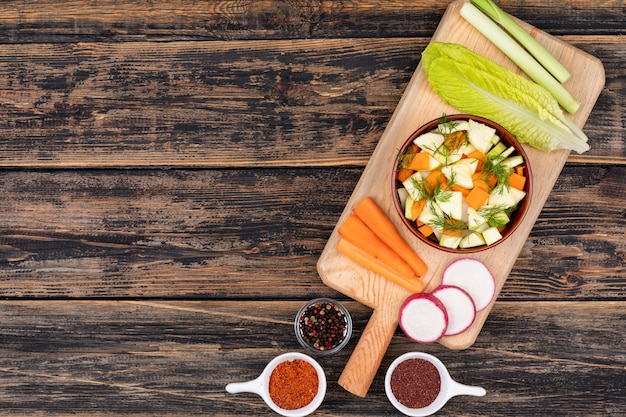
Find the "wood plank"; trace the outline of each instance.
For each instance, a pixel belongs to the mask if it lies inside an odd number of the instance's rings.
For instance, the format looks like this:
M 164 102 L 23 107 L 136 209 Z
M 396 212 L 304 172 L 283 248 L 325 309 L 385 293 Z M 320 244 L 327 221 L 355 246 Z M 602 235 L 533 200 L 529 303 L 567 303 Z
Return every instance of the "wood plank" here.
M 346 2 L 328 2 L 308 0 L 234 2 L 221 0 L 200 3 L 189 0 L 176 0 L 164 2 L 152 2 L 144 0 L 122 3 L 110 0 L 95 2 L 46 0 L 37 2 L 37 8 L 15 1 L 1 2 L 0 41 L 4 43 L 103 41 L 170 40 L 174 39 L 217 40 L 352 37 L 396 37 L 431 36 L 450 1 L 422 1 L 396 0 L 384 2 L 361 0 Z M 546 31 L 556 34 L 601 34 L 620 33 L 626 18 L 623 4 L 618 1 L 585 0 L 549 1 L 533 0 L 527 1 L 503 0 L 498 3 L 504 10 Z M 553 16 L 568 16 L 561 20 Z
M 328 291 L 316 272 L 315 264 L 362 172 L 362 168 L 232 170 L 102 170 L 0 171 L 0 213 L 0 297 L 177 297 L 264 298 L 281 296 L 302 298 Z M 516 262 L 500 297 L 504 299 L 615 299 L 623 296 L 625 282 L 626 224 L 625 209 L 626 167 L 572 166 L 564 168 Z M 266 291 L 265 285 L 275 288 L 271 294 Z
M 170 166 L 193 167 L 255 166 L 309 166 L 366 165 L 386 127 L 419 61 L 421 52 L 428 42 L 426 38 L 399 39 L 344 39 L 228 42 L 104 43 L 0 45 L 0 167 L 133 167 Z M 622 109 L 626 106 L 621 64 L 626 58 L 626 42 L 619 36 L 597 37 L 574 36 L 566 39 L 607 64 L 606 85 L 584 130 L 588 133 L 592 150 L 582 155 L 571 155 L 571 161 L 626 164 L 626 150 L 622 125 Z
M 424 40 L 415 39 L 398 46 L 388 40 L 352 40 L 221 42 L 190 42 L 102 44 L 92 43 L 49 45 L 0 45 L 0 116 L 4 121 L 0 126 L 1 166 L 85 167 L 97 166 L 254 166 L 364 163 L 371 153 L 419 59 L 418 50 L 426 45 Z
M 197 301 L 0 301 L 0 384 L 0 409 L 11 415 L 67 415 L 69 410 L 75 415 L 202 415 L 223 416 L 246 415 L 272 415 L 259 398 L 251 394 L 228 395 L 224 390 L 225 384 L 255 378 L 271 358 L 287 351 L 301 351 L 292 333 L 292 319 L 301 302 Z M 518 415 L 623 415 L 626 411 L 626 390 L 623 385 L 626 360 L 620 352 L 625 342 L 625 301 L 613 302 L 497 302 L 476 344 L 466 351 L 450 351 L 438 345 L 415 345 L 397 331 L 372 387 L 371 395 L 364 399 L 353 396 L 337 385 L 338 375 L 369 316 L 369 310 L 355 302 L 346 303 L 355 319 L 356 333 L 347 348 L 336 356 L 320 359 L 329 383 L 328 394 L 318 413 L 324 415 L 370 416 L 393 415 L 395 411 L 384 395 L 383 373 L 394 358 L 407 351 L 418 350 L 434 354 L 447 365 L 452 376 L 461 382 L 485 386 L 488 394 L 483 398 L 456 397 L 441 411 L 446 415 L 476 415 L 505 416 L 512 407 Z

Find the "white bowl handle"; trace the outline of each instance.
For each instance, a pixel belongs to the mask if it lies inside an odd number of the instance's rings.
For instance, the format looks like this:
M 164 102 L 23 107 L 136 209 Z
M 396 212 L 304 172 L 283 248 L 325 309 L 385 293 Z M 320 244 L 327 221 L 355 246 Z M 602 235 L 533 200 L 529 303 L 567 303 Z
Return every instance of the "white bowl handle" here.
M 449 391 L 448 393 L 450 398 L 454 396 L 461 395 L 478 396 L 482 396 L 486 395 L 486 391 L 484 388 L 476 386 L 472 386 L 459 383 L 453 380 L 450 380 L 449 387 Z
M 245 382 L 230 383 L 226 385 L 226 391 L 233 394 L 237 393 L 248 392 L 257 394 L 263 396 L 262 388 L 261 377 L 260 377 L 253 380 Z

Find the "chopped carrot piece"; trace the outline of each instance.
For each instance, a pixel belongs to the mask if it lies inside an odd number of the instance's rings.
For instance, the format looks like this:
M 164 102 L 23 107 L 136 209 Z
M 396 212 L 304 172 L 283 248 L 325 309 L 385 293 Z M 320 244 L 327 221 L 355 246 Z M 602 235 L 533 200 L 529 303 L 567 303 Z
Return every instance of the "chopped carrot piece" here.
M 478 172 L 471 176 L 474 183 L 474 188 L 481 188 L 486 191 L 488 192 L 490 189 L 490 183 L 486 176 L 482 172 Z
M 416 275 L 420 277 L 426 272 L 427 268 L 426 264 L 399 233 L 389 218 L 376 203 L 371 197 L 368 197 L 354 207 L 353 211 L 379 238 L 383 242 L 409 264 Z
M 420 152 L 413 155 L 408 164 L 406 168 L 416 171 L 425 171 L 429 170 L 430 166 L 430 154 L 426 152 Z
M 485 174 L 481 172 L 477 172 L 472 176 L 475 189 L 476 187 L 483 188 L 486 192 L 496 186 L 497 180 L 497 176 L 493 174 L 488 174 L 490 175 L 485 176 Z
M 482 152 L 478 150 L 474 150 L 474 151 L 468 154 L 467 157 L 470 158 L 475 158 L 479 160 L 484 160 L 484 159 L 486 155 Z
M 450 188 L 454 191 L 458 191 L 462 193 L 464 197 L 467 197 L 471 190 L 460 186 L 457 184 L 453 184 Z
M 434 233 L 434 231 L 430 225 L 426 224 L 423 224 L 418 227 L 418 231 L 424 235 L 425 237 L 429 237 L 430 235 Z
M 515 172 L 513 172 L 509 177 L 508 181 L 510 186 L 519 190 L 523 190 L 525 185 L 526 179 L 527 178 Z
M 403 182 L 411 176 L 414 172 L 413 170 L 408 169 L 404 168 L 400 168 L 397 173 L 397 179 L 401 182 Z
M 519 165 L 515 167 L 515 170 L 517 174 L 524 176 L 524 167 L 523 165 Z
M 462 130 L 458 130 L 447 134 L 444 143 L 446 147 L 450 150 L 456 150 L 460 148 L 467 139 L 467 131 Z
M 463 223 L 461 220 L 453 219 L 447 219 L 444 221 L 444 225 L 442 233 L 451 236 L 458 237 L 462 236 L 463 230 Z
M 448 181 L 444 174 L 440 170 L 436 169 L 430 172 L 425 178 L 426 182 L 429 186 L 431 191 L 435 189 L 439 184 L 439 188 L 443 190 L 447 189 L 447 185 Z
M 489 197 L 489 192 L 480 187 L 474 187 L 470 192 L 465 199 L 468 205 L 474 209 L 477 210 L 486 202 Z
M 414 202 L 411 207 L 411 218 L 413 219 L 417 219 L 421 214 L 426 203 L 426 199 L 421 199 Z

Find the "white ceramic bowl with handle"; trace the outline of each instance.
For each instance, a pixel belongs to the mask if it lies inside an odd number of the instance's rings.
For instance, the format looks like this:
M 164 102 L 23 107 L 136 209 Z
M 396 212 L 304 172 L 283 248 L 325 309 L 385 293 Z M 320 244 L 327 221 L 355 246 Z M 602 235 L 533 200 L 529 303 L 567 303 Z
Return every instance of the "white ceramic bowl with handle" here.
M 281 415 L 288 417 L 301 417 L 306 416 L 312 413 L 320 406 L 324 399 L 326 393 L 327 385 L 325 374 L 321 366 L 312 358 L 305 354 L 297 352 L 290 352 L 278 356 L 268 363 L 260 376 L 253 380 L 245 382 L 230 383 L 226 387 L 226 391 L 233 394 L 245 392 L 258 394 L 272 410 Z M 281 363 L 297 359 L 304 360 L 313 366 L 317 372 L 318 380 L 318 390 L 316 395 L 310 403 L 303 407 L 291 410 L 284 409 L 278 406 L 272 399 L 269 392 L 269 387 L 270 377 L 275 368 Z
M 408 352 L 395 359 L 387 370 L 385 381 L 385 389 L 388 399 L 397 410 L 408 416 L 415 417 L 420 417 L 429 416 L 437 412 L 447 403 L 450 398 L 460 395 L 483 396 L 486 394 L 486 390 L 481 387 L 466 385 L 456 382 L 451 378 L 447 369 L 443 363 L 437 358 L 429 354 L 421 352 Z M 394 369 L 401 363 L 410 359 L 423 359 L 433 364 L 437 369 L 439 373 L 441 382 L 439 393 L 433 402 L 426 407 L 418 408 L 410 408 L 400 403 L 396 398 L 392 390 L 391 379 Z

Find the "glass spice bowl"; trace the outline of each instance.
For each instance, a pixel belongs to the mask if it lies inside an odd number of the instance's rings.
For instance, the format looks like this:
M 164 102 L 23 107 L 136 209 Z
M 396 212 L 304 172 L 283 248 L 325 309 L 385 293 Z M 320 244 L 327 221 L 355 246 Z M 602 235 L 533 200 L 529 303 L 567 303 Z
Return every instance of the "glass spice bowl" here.
M 318 355 L 330 355 L 336 353 L 346 346 L 350 339 L 352 332 L 352 319 L 348 311 L 342 304 L 335 300 L 328 298 L 316 298 L 304 304 L 297 313 L 294 323 L 294 328 L 297 339 L 300 343 L 308 352 Z

